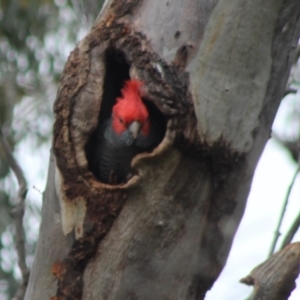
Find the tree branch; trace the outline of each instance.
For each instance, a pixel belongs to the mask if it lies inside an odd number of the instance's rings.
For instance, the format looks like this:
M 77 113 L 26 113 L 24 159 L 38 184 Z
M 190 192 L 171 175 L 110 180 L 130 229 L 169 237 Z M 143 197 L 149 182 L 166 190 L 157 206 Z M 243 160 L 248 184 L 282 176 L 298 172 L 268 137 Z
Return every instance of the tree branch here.
M 289 94 L 296 94 L 297 93 L 297 89 L 289 87 L 285 90 L 284 95 L 284 97 L 288 95 Z
M 299 227 L 300 227 L 300 213 L 299 213 L 292 224 L 292 225 L 288 231 L 284 239 L 283 240 L 282 244 L 280 249 L 282 249 L 288 245 L 289 244 L 290 244 Z
M 273 254 L 275 250 L 276 244 L 280 235 L 280 229 L 285 212 L 289 199 L 292 188 L 295 182 L 295 181 L 300 169 L 299 165 L 293 177 L 289 187 L 288 188 L 287 192 L 282 209 L 278 223 L 278 224 L 275 231 L 274 236 L 269 253 L 269 257 Z
M 24 209 L 24 205 L 27 192 L 27 185 L 25 177 L 21 168 L 16 160 L 13 155 L 11 149 L 5 136 L 0 127 L 0 137 L 1 147 L 6 159 L 6 160 L 17 179 L 19 187 L 15 207 L 13 210 L 13 215 L 15 220 L 16 234 L 16 248 L 18 256 L 18 263 L 22 276 L 22 283 L 12 300 L 16 300 L 23 299 L 25 294 L 28 282 L 29 276 L 29 271 L 26 263 L 25 244 L 25 236 L 23 224 Z
M 239 281 L 248 285 L 254 286 L 253 292 L 249 299 L 250 300 L 261 300 L 265 299 L 280 300 L 288 299 L 295 286 L 295 281 L 298 276 L 299 271 L 300 245 L 300 242 L 291 244 L 282 250 L 276 253 L 263 263 L 253 269 L 249 275 Z

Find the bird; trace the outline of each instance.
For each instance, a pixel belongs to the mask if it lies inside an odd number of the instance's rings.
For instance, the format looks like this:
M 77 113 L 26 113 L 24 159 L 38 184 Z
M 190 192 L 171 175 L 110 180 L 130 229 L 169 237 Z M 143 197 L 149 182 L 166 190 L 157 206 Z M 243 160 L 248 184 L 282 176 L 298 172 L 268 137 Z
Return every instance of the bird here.
M 159 109 L 153 109 L 153 106 L 146 105 L 143 101 L 141 95 L 141 89 L 143 82 L 136 79 L 128 79 L 121 90 L 121 96 L 117 98 L 115 104 L 113 105 L 110 117 L 104 120 L 96 129 L 94 141 L 92 145 L 90 168 L 96 177 L 102 182 L 108 184 L 119 184 L 127 182 L 134 174 L 131 166 L 131 162 L 134 156 L 142 152 L 150 152 L 160 143 L 164 136 L 164 123 L 161 116 L 157 113 Z

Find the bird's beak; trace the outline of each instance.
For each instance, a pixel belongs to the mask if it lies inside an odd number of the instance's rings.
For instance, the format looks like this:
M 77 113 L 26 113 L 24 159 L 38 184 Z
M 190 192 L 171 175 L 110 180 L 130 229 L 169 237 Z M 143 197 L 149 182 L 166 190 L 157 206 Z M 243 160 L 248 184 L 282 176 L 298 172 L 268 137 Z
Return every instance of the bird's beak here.
M 134 139 L 136 139 L 140 129 L 141 125 L 138 121 L 133 121 L 135 122 L 132 122 L 128 128 L 129 128 L 130 132 L 131 132 Z

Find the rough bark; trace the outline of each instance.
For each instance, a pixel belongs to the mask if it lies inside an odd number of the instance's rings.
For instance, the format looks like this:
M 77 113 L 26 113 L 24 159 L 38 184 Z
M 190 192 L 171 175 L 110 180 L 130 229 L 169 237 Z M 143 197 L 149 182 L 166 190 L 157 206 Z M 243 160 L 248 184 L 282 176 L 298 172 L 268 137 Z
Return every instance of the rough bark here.
M 40 236 L 26 299 L 86 299 L 203 299 L 207 290 L 211 288 L 226 262 L 233 238 L 243 214 L 253 175 L 257 162 L 270 135 L 271 126 L 286 84 L 300 30 L 300 13 L 297 8 L 299 0 L 229 1 L 189 0 L 183 5 L 181 0 L 151 0 L 120 1 L 107 1 L 94 27 L 70 55 L 61 80 L 54 108 L 56 120 L 54 126 L 53 151 L 44 203 Z M 154 103 L 168 121 L 164 141 L 151 153 L 143 153 L 134 158 L 132 165 L 137 173 L 124 185 L 112 186 L 99 183 L 88 169 L 86 146 L 96 126 L 108 113 L 124 79 L 134 77 L 144 81 L 144 98 Z
M 258 266 L 246 277 L 240 280 L 241 282 L 254 287 L 253 293 L 248 300 L 265 300 L 269 299 L 276 300 L 287 300 L 296 286 L 295 281 L 298 276 L 300 271 L 299 267 L 300 253 L 300 243 L 299 243 L 290 244 L 282 250 L 274 254 L 266 261 Z

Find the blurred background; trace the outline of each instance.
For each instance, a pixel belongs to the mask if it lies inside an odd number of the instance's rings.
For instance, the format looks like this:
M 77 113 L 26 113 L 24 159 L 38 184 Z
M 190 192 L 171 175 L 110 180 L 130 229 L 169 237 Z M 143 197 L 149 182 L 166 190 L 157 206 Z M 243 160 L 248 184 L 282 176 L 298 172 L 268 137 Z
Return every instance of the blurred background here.
M 0 127 L 7 138 L 21 167 L 25 173 L 29 188 L 26 200 L 25 227 L 27 242 L 26 246 L 28 265 L 32 264 L 35 246 L 38 235 L 43 192 L 45 187 L 47 172 L 53 120 L 52 109 L 56 94 L 58 82 L 68 55 L 75 45 L 89 30 L 102 6 L 103 1 L 85 0 L 86 1 L 52 0 L 0 0 Z M 18 187 L 14 174 L 10 171 L 0 147 L 0 300 L 11 299 L 15 293 L 20 280 L 20 272 L 17 265 L 17 258 L 14 246 L 14 225 L 11 213 L 17 193 Z
M 29 188 L 26 200 L 25 224 L 26 238 L 27 264 L 32 265 L 35 246 L 38 235 L 43 192 L 46 181 L 53 120 L 52 109 L 61 72 L 68 56 L 78 41 L 89 31 L 104 1 L 87 0 L 83 1 L 73 0 L 0 0 L 0 126 L 25 174 Z M 256 172 L 244 217 L 237 233 L 227 265 L 212 290 L 207 295 L 208 300 L 246 299 L 252 289 L 239 283 L 239 279 L 246 276 L 253 268 L 266 259 L 269 253 L 281 210 L 293 178 L 298 170 L 298 150 L 300 114 L 300 66 L 297 58 L 293 67 L 289 82 L 290 89 L 283 100 L 274 124 L 274 136 L 267 145 Z M 5 160 L 0 146 L 0 300 L 11 299 L 16 291 L 21 278 L 14 245 L 14 226 L 11 214 L 18 188 L 17 182 Z M 300 183 L 297 175 L 290 194 L 285 216 L 280 230 L 282 234 L 276 247 L 279 248 L 283 238 L 300 211 Z M 295 291 L 290 299 L 300 299 L 300 288 Z M 294 239 L 299 241 L 300 235 L 296 235 Z

